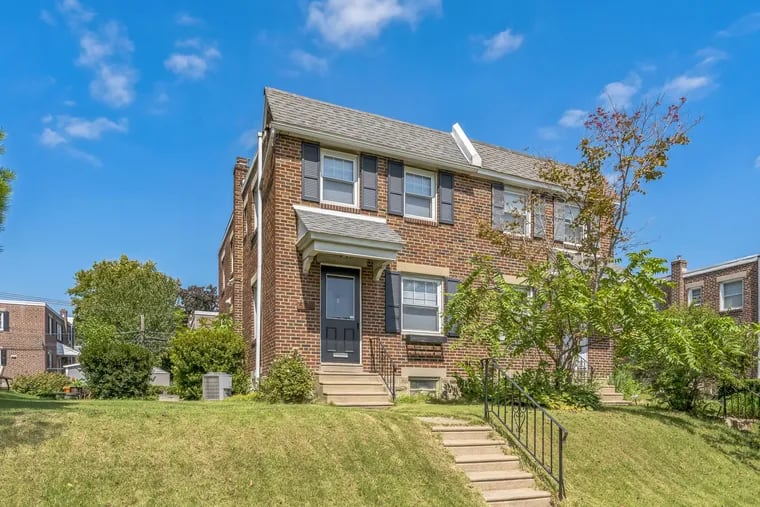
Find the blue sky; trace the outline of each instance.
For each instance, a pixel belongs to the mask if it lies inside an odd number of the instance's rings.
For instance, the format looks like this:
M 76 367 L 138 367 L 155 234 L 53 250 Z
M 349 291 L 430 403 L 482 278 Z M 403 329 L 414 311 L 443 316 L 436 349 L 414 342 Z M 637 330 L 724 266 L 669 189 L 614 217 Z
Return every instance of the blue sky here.
M 263 86 L 270 86 L 444 130 L 458 121 L 472 138 L 569 161 L 576 160 L 575 146 L 582 133 L 578 118 L 610 97 L 623 106 L 662 93 L 669 97 L 688 96 L 688 115 L 703 118 L 692 134 L 692 144 L 674 153 L 667 173 L 633 209 L 631 224 L 657 255 L 670 259 L 681 253 L 693 267 L 760 252 L 755 223 L 760 222 L 757 200 L 760 175 L 760 100 L 757 78 L 760 73 L 760 11 L 754 2 L 637 2 L 635 10 L 617 2 L 460 2 L 441 0 L 344 0 L 277 2 L 141 2 L 66 0 L 47 2 L 29 1 L 4 4 L 0 27 L 4 41 L 0 49 L 0 124 L 8 135 L 2 164 L 18 172 L 5 232 L 0 233 L 0 291 L 63 300 L 77 270 L 122 254 L 156 261 L 160 269 L 187 284 L 216 284 L 216 251 L 231 209 L 231 172 L 235 155 L 250 156 L 261 117 Z

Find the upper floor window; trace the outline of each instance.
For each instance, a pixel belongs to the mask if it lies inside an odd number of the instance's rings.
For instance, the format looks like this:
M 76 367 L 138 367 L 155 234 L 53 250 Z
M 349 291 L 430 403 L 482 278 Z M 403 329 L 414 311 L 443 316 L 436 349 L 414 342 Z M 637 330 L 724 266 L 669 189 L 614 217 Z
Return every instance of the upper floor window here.
M 436 176 L 434 172 L 410 168 L 406 168 L 404 176 L 404 216 L 435 220 L 436 202 Z
M 688 304 L 694 306 L 702 306 L 702 287 L 692 288 L 688 290 Z
M 742 309 L 743 305 L 743 280 L 734 280 L 736 281 L 725 282 L 720 284 L 720 289 L 721 303 L 720 307 L 721 311 Z
M 402 331 L 406 333 L 441 333 L 441 293 L 442 281 L 438 279 L 414 278 L 403 276 L 402 281 L 402 302 L 401 323 Z
M 9 331 L 9 312 L 7 311 L 0 311 L 0 331 Z
M 503 221 L 506 232 L 523 235 L 528 235 L 530 232 L 530 215 L 528 203 L 529 197 L 527 193 L 514 189 L 504 188 L 504 217 Z
M 356 157 L 346 154 L 326 150 L 322 150 L 321 170 L 321 193 L 323 202 L 354 206 L 358 205 L 358 174 Z
M 580 208 L 575 205 L 565 203 L 564 208 L 564 242 L 566 243 L 578 245 L 582 243 L 584 236 L 583 226 L 576 223 L 577 220 L 580 213 Z

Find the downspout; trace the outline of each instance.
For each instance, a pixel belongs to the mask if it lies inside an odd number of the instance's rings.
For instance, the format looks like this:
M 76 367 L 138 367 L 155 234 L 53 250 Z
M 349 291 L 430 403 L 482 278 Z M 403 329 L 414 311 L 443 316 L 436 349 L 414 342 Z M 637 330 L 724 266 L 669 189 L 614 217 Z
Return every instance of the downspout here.
M 256 347 L 255 354 L 255 369 L 254 378 L 256 387 L 258 388 L 261 372 L 261 332 L 263 321 L 261 310 L 262 302 L 262 290 L 263 276 L 262 271 L 263 257 L 263 242 L 264 224 L 262 218 L 261 190 L 262 172 L 263 165 L 262 161 L 263 157 L 263 134 L 260 130 L 258 133 L 257 160 L 256 195 L 255 201 L 257 234 L 256 303 L 254 329 Z

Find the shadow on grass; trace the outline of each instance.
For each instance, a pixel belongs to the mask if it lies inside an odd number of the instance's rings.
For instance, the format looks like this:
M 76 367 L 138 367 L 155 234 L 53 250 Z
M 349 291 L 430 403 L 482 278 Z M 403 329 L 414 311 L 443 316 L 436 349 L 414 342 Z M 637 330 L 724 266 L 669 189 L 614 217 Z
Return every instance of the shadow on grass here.
M 6 450 L 22 445 L 37 445 L 48 439 L 52 438 L 59 434 L 64 425 L 60 422 L 48 416 L 46 412 L 52 410 L 67 410 L 72 402 L 47 400 L 5 392 L 0 394 L 0 450 Z

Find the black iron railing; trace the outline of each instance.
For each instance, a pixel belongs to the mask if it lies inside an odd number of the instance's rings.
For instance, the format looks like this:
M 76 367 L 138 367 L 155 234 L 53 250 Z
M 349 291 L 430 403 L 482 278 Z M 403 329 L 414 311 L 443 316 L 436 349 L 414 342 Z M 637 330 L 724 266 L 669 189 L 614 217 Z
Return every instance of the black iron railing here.
M 577 384 L 591 384 L 594 380 L 594 368 L 589 363 L 587 358 L 580 355 L 577 355 L 574 360 L 572 374 L 572 381 Z
M 723 418 L 730 417 L 741 419 L 749 419 L 756 420 L 760 419 L 760 395 L 749 387 L 737 388 L 725 386 L 720 389 L 719 394 L 721 405 L 721 414 Z
M 391 393 L 392 400 L 395 401 L 396 395 L 396 389 L 395 385 L 396 379 L 396 375 L 398 370 L 395 363 L 380 340 L 373 337 L 370 341 L 371 363 L 371 371 L 380 375 L 385 385 Z
M 558 495 L 562 500 L 565 496 L 563 452 L 568 432 L 557 420 L 542 407 L 503 370 L 494 359 L 484 359 L 481 361 L 484 381 L 484 415 L 486 420 L 499 429 L 504 429 L 519 447 L 558 484 Z

